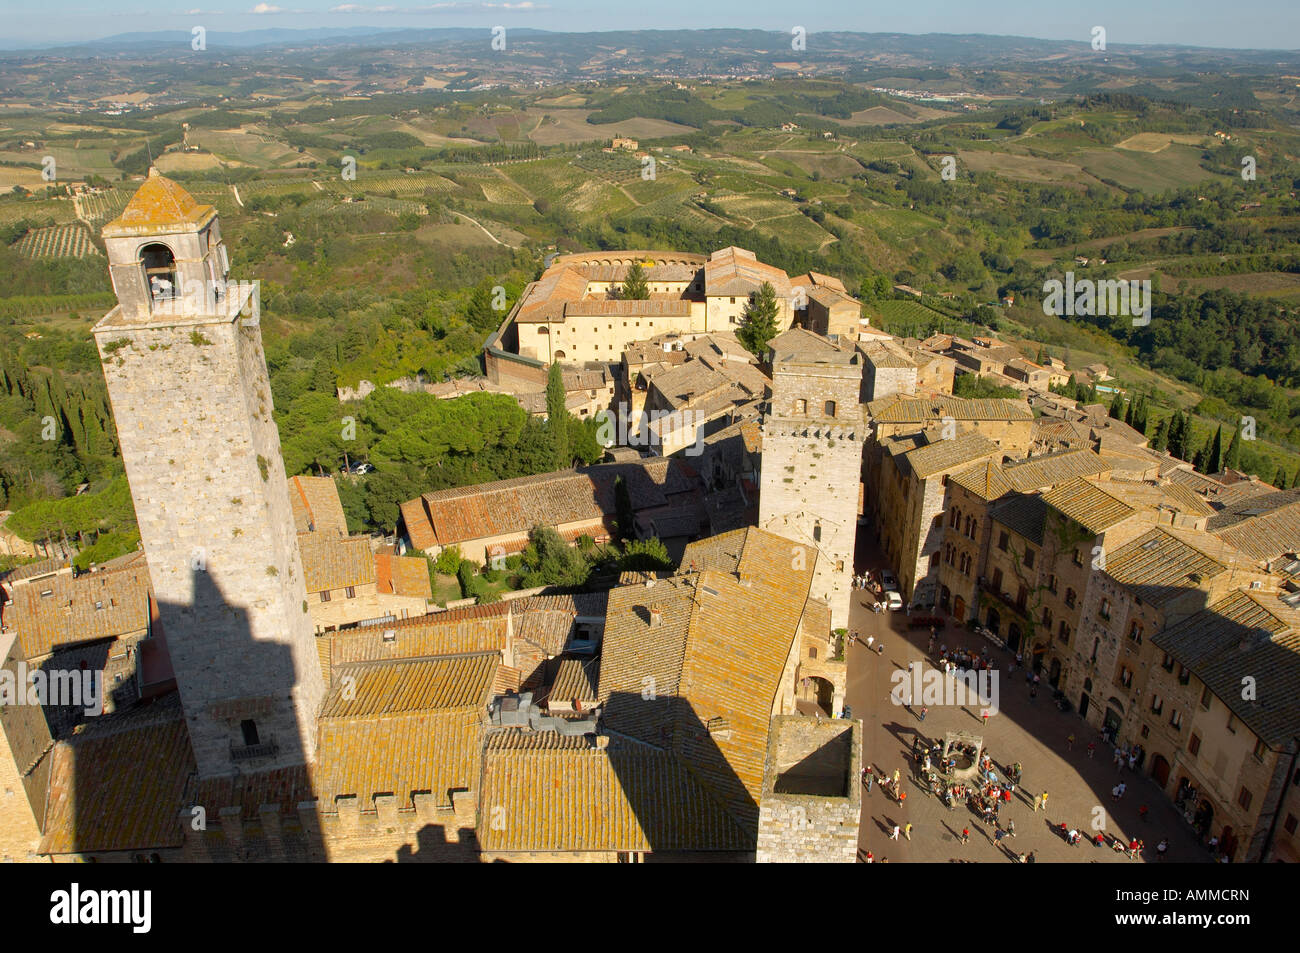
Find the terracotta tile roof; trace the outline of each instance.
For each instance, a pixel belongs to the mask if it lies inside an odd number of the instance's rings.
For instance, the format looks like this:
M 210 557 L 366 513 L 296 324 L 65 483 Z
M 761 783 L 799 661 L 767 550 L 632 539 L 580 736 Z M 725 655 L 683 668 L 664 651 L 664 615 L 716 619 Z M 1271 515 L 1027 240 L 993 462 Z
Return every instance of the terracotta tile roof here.
M 555 265 L 536 282 L 529 285 L 522 296 L 515 318 L 517 323 L 548 323 L 563 320 L 565 302 L 581 299 L 586 291 L 588 279 L 576 269 L 562 265 Z
M 476 655 L 351 665 L 340 668 L 324 703 L 318 727 L 317 796 L 329 805 L 339 795 L 356 795 L 366 808 L 376 793 L 391 793 L 407 804 L 413 792 L 431 791 L 442 804 L 449 803 L 451 790 L 477 788 L 483 734 L 487 720 L 486 707 L 499 661 L 495 652 Z M 356 698 L 344 698 L 349 683 L 355 686 Z
M 917 478 L 924 479 L 950 469 L 992 456 L 1001 457 L 1001 450 L 996 443 L 972 429 L 949 440 L 940 439 L 905 453 L 905 459 Z
M 148 177 L 125 207 L 119 217 L 104 226 L 103 233 L 108 236 L 133 233 L 137 230 L 159 231 L 178 226 L 199 226 L 216 212 L 211 205 L 201 205 L 184 189 L 173 181 L 161 175 L 151 167 Z
M 1269 559 L 1288 553 L 1300 552 L 1300 502 L 1293 502 L 1248 519 L 1217 533 L 1218 537 L 1254 559 L 1261 560 Z
M 1054 489 L 1043 495 L 1043 501 L 1095 535 L 1133 515 L 1136 510 L 1094 484 L 1082 479 L 1077 479 Z
M 576 471 L 562 471 L 434 492 L 402 505 L 403 520 L 414 547 L 418 550 L 496 536 L 524 535 L 535 526 L 580 522 L 603 522 L 616 514 L 615 479 L 624 477 L 635 510 L 666 504 L 671 496 L 692 491 L 700 486 L 698 477 L 692 467 L 675 458 L 657 458 L 639 462 L 602 464 Z
M 328 640 L 331 662 L 335 667 L 358 662 L 441 656 L 454 654 L 504 651 L 511 604 L 501 603 L 440 612 L 379 625 L 341 630 L 318 637 L 318 642 Z M 385 633 L 393 633 L 393 641 L 385 641 Z
M 20 656 L 28 659 L 47 655 L 59 647 L 82 642 L 119 637 L 147 630 L 149 623 L 150 578 L 146 567 L 138 566 L 126 570 L 83 573 L 75 578 L 65 573 L 16 586 L 13 593 L 13 604 L 4 611 L 4 625 L 17 629 Z
M 376 582 L 376 562 L 367 537 L 339 538 L 319 533 L 302 533 L 298 537 L 307 593 L 364 585 Z
M 43 854 L 179 847 L 183 837 L 178 818 L 188 778 L 197 770 L 177 695 L 165 701 L 100 721 L 91 719 L 73 738 L 57 743 L 52 751 L 45 827 L 39 850 Z
M 1255 595 L 1239 590 L 1167 630 L 1156 633 L 1151 641 L 1189 669 L 1254 732 L 1273 748 L 1280 748 L 1300 734 L 1300 615 L 1280 602 L 1275 595 Z M 1256 680 L 1255 700 L 1242 700 L 1242 679 L 1248 675 Z
M 341 665 L 335 670 L 334 684 L 324 700 L 320 716 L 324 719 L 346 719 L 406 713 L 429 709 L 472 708 L 486 706 L 499 657 L 494 651 L 474 654 L 441 656 L 436 658 L 406 659 L 377 662 L 360 662 Z
M 985 461 L 949 477 L 949 482 L 960 486 L 984 500 L 989 501 L 995 500 L 1013 491 L 1014 487 L 998 463 Z
M 877 368 L 892 368 L 899 369 L 914 368 L 918 365 L 900 349 L 883 342 L 874 342 L 863 345 L 861 349 L 870 363 Z
M 1254 517 L 1261 516 L 1274 510 L 1300 501 L 1300 489 L 1281 490 L 1236 502 L 1218 509 L 1208 521 L 1208 529 L 1212 532 L 1222 531 Z
M 950 416 L 957 420 L 1033 420 L 1033 414 L 1026 401 L 1003 399 L 966 399 L 949 397 L 913 398 L 894 395 L 867 404 L 869 416 L 877 422 L 892 424 L 924 423 Z
M 677 297 L 661 298 L 641 299 L 625 299 L 587 298 L 566 302 L 563 307 L 564 317 L 601 317 L 605 316 L 622 318 L 647 316 L 654 317 L 689 317 L 691 310 L 691 301 Z
M 1214 508 L 1208 505 L 1204 498 L 1198 495 L 1184 484 L 1166 480 L 1160 484 L 1160 489 L 1181 511 L 1200 516 L 1213 516 L 1215 512 Z
M 317 532 L 342 537 L 348 536 L 346 521 L 334 477 L 295 476 L 288 479 L 289 496 L 298 533 Z
M 574 700 L 584 703 L 594 703 L 597 695 L 598 663 L 592 659 L 582 659 L 574 657 L 566 657 L 558 660 L 555 677 L 550 689 L 550 696 L 566 702 Z
M 1127 587 L 1145 602 L 1160 607 L 1198 586 L 1200 581 L 1207 581 L 1227 571 L 1227 565 L 1161 528 L 1155 528 L 1110 554 L 1106 561 L 1106 573 Z M 1211 537 L 1208 542 L 1218 543 Z
M 601 663 L 599 692 L 606 722 L 613 730 L 668 749 L 691 764 L 707 788 L 749 829 L 756 821 L 771 714 L 776 691 L 807 602 L 815 553 L 801 565 L 793 556 L 797 543 L 751 527 L 710 539 L 707 547 L 687 548 L 683 563 L 735 565 L 735 573 L 711 568 L 658 581 L 652 586 L 624 586 L 611 591 Z M 657 608 L 660 622 L 652 622 Z
M 765 282 L 771 283 L 779 297 L 788 297 L 790 292 L 790 279 L 784 270 L 758 261 L 753 252 L 733 246 L 712 252 L 704 267 L 705 294 L 711 296 L 743 296 L 755 291 Z
M 1047 506 L 1040 495 L 1034 494 L 1013 495 L 995 505 L 990 512 L 994 521 L 1012 530 L 1037 545 L 1042 545 L 1047 511 Z
M 578 748 L 572 745 L 533 748 L 493 747 L 485 754 L 482 803 L 503 807 L 504 824 L 492 825 L 487 812 L 481 812 L 479 842 L 489 852 L 650 851 L 697 850 L 740 851 L 753 850 L 753 841 L 670 754 L 626 742 L 617 749 Z
M 433 594 L 428 569 L 428 562 L 422 557 L 402 557 L 391 555 L 375 554 L 377 588 L 380 593 L 414 597 L 432 600 Z
M 1089 449 L 1072 449 L 1054 453 L 1038 455 L 1022 460 L 1004 464 L 1004 474 L 1019 492 L 1031 492 L 1055 486 L 1078 477 L 1091 476 L 1108 472 L 1112 465 Z
M 191 779 L 184 806 L 199 805 L 204 807 L 209 819 L 217 818 L 222 808 L 240 806 L 243 810 L 242 817 L 247 820 L 259 818 L 261 805 L 274 804 L 280 807 L 282 814 L 296 814 L 297 804 L 315 798 L 310 768 L 306 766 L 296 766 L 266 771 L 200 780 L 196 777 Z

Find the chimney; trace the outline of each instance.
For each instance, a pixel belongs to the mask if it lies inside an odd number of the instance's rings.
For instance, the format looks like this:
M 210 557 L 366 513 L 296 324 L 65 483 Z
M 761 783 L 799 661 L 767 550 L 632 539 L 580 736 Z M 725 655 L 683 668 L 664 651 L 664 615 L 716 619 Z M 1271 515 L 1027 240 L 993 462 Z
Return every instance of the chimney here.
M 649 609 L 650 615 L 650 624 L 653 628 L 662 624 L 662 612 L 659 606 L 654 606 Z

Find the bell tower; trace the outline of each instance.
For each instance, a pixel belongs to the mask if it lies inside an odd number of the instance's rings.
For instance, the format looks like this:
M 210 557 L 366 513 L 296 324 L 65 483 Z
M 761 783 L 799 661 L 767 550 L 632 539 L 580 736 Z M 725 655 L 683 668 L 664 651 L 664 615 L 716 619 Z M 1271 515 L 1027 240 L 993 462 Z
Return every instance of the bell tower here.
M 228 280 L 228 260 L 215 208 L 200 204 L 177 184 L 153 171 L 120 215 L 102 229 L 118 305 L 93 327 L 160 616 L 159 625 L 176 678 L 201 778 L 308 763 L 313 758 L 316 718 L 325 689 L 313 633 L 259 327 L 259 301 L 256 284 Z

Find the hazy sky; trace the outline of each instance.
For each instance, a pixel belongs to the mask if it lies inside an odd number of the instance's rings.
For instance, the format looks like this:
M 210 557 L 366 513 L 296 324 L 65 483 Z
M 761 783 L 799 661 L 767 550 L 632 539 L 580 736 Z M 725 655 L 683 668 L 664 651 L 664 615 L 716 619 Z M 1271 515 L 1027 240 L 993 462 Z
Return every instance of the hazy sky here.
M 995 34 L 1088 41 L 1093 25 L 1105 26 L 1109 44 L 1166 43 L 1216 47 L 1300 49 L 1300 0 L 1085 0 L 923 0 L 907 3 L 872 0 L 710 0 L 493 0 L 470 2 L 419 0 L 138 0 L 0 0 L 0 47 L 36 41 L 82 41 L 124 32 L 189 29 L 198 24 L 211 31 L 350 26 L 430 27 L 528 27 L 565 31 L 739 27 L 787 31 L 796 24 L 813 33 L 819 29 L 870 32 Z

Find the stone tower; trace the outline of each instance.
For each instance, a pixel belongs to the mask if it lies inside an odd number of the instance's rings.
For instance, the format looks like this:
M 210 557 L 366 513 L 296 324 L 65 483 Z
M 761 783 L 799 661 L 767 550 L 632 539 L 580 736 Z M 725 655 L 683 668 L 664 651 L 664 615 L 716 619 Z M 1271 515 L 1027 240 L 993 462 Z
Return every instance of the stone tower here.
M 763 423 L 759 527 L 815 549 L 817 558 L 810 596 L 827 602 L 831 608 L 833 628 L 848 627 L 865 428 L 860 398 L 863 376 L 861 356 L 856 350 L 841 350 L 822 337 L 796 328 L 772 340 L 772 405 Z
M 117 304 L 94 328 L 165 639 L 201 778 L 301 764 L 313 760 L 316 717 L 325 691 L 313 633 L 259 327 L 259 301 L 254 284 L 228 282 L 228 261 L 215 210 L 153 170 L 121 215 L 103 229 Z

